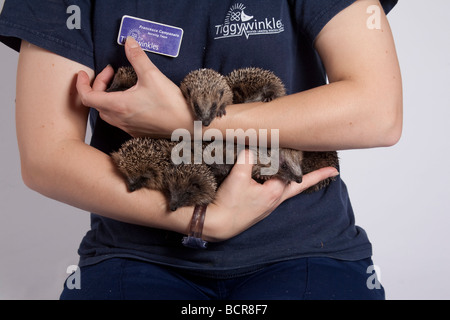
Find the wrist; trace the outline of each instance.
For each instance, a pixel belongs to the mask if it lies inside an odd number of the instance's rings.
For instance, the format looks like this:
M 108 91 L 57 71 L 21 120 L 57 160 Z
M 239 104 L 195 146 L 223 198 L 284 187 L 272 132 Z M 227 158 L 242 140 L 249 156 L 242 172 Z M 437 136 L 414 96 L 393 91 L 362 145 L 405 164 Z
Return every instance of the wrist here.
M 203 227 L 203 240 L 210 242 L 219 242 L 227 240 L 232 237 L 230 230 L 231 229 L 229 223 L 230 219 L 225 218 L 230 216 L 225 212 L 223 207 L 219 207 L 216 203 L 212 203 L 208 205 L 208 206 Z

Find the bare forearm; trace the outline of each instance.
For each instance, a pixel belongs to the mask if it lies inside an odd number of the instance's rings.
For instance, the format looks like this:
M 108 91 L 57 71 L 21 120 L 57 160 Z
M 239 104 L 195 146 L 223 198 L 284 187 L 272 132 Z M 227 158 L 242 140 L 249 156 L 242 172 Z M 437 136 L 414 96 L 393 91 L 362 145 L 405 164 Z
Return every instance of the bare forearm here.
M 390 99 L 379 98 L 380 91 L 365 88 L 363 84 L 352 81 L 340 81 L 303 92 L 283 97 L 268 103 L 257 103 L 229 106 L 227 110 L 227 116 L 214 121 L 211 126 L 220 130 L 225 134 L 226 129 L 257 129 L 279 129 L 280 139 L 280 146 L 309 151 L 321 151 L 353 149 L 393 145 L 400 134 L 397 122 L 401 120 L 401 108 L 396 107 L 402 103 L 394 96 Z
M 183 207 L 174 212 L 169 211 L 165 197 L 160 192 L 147 189 L 141 189 L 132 193 L 128 192 L 125 184 L 109 156 L 79 141 L 69 140 L 63 141 L 47 152 L 47 160 L 36 165 L 22 164 L 24 179 L 28 186 L 46 196 L 56 200 L 87 211 L 94 212 L 105 217 L 128 223 L 177 232 L 183 234 L 188 234 L 194 207 Z M 287 185 L 275 178 L 263 184 L 256 183 L 251 177 L 252 166 L 251 161 L 237 165 L 218 191 L 215 201 L 208 206 L 203 232 L 203 239 L 210 241 L 222 241 L 235 236 L 265 218 L 283 201 L 307 189 L 322 180 L 336 175 L 336 168 L 326 168 L 307 174 L 301 184 L 294 183 Z
M 123 179 L 116 169 L 109 156 L 79 141 L 74 140 L 62 141 L 47 153 L 46 160 L 29 166 L 25 165 L 23 167 L 25 181 L 29 187 L 46 196 L 89 212 L 94 212 L 103 216 L 124 222 L 180 232 L 186 232 L 192 214 L 192 210 L 183 209 L 173 213 L 167 210 L 166 200 L 161 193 L 145 189 L 130 193 L 127 189 Z

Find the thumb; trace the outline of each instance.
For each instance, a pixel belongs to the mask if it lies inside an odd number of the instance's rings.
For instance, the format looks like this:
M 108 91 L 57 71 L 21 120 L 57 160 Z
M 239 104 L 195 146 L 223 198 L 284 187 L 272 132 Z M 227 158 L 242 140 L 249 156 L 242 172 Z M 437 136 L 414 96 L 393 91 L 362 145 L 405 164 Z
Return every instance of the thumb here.
M 251 179 L 252 174 L 252 170 L 254 163 L 255 157 L 254 152 L 248 149 L 245 149 L 240 152 L 238 156 L 235 164 L 233 167 L 232 171 L 232 175 L 236 175 L 238 177 L 245 179 Z
M 142 49 L 137 41 L 133 37 L 129 36 L 126 40 L 125 47 L 125 51 L 127 58 L 131 64 L 137 74 L 138 78 L 143 79 L 143 75 L 148 71 L 157 69 L 155 65 L 151 61 L 147 55 Z

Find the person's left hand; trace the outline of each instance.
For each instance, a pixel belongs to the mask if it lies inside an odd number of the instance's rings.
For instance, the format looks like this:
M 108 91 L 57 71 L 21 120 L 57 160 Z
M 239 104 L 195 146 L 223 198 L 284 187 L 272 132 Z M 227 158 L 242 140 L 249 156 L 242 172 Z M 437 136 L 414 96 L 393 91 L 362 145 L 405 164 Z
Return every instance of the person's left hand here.
M 101 118 L 110 124 L 119 128 L 133 136 L 170 137 L 174 130 L 182 128 L 192 131 L 194 118 L 192 113 L 185 100 L 180 89 L 155 66 L 133 38 L 129 37 L 125 45 L 125 52 L 138 77 L 137 84 L 128 90 L 120 92 L 105 92 L 114 74 L 113 68 L 108 66 L 96 77 L 91 88 L 89 76 L 83 71 L 78 72 L 77 89 L 83 105 L 97 109 Z

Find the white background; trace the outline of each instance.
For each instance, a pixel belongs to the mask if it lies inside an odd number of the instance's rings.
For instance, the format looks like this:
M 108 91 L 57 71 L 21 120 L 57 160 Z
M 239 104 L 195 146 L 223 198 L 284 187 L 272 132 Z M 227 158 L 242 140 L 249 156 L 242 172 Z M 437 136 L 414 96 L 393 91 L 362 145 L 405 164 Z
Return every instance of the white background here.
M 446 0 L 435 0 L 427 2 L 418 0 L 401 1 L 389 16 L 397 45 L 404 82 L 404 130 L 402 140 L 392 148 L 341 152 L 342 176 L 348 186 L 356 216 L 356 222 L 367 231 L 374 247 L 374 260 L 381 270 L 381 280 L 386 289 L 388 299 L 450 299 L 450 242 L 448 237 L 450 224 L 450 163 L 450 124 L 450 106 L 448 77 L 450 69 L 450 49 L 448 17 L 450 13 L 450 2 Z M 0 44 L 0 135 L 1 139 L 0 178 L 0 299 L 58 299 L 69 266 L 78 262 L 77 250 L 79 243 L 89 226 L 89 214 L 48 199 L 28 189 L 23 185 L 20 174 L 20 162 L 16 140 L 14 118 L 15 80 L 17 53 Z

